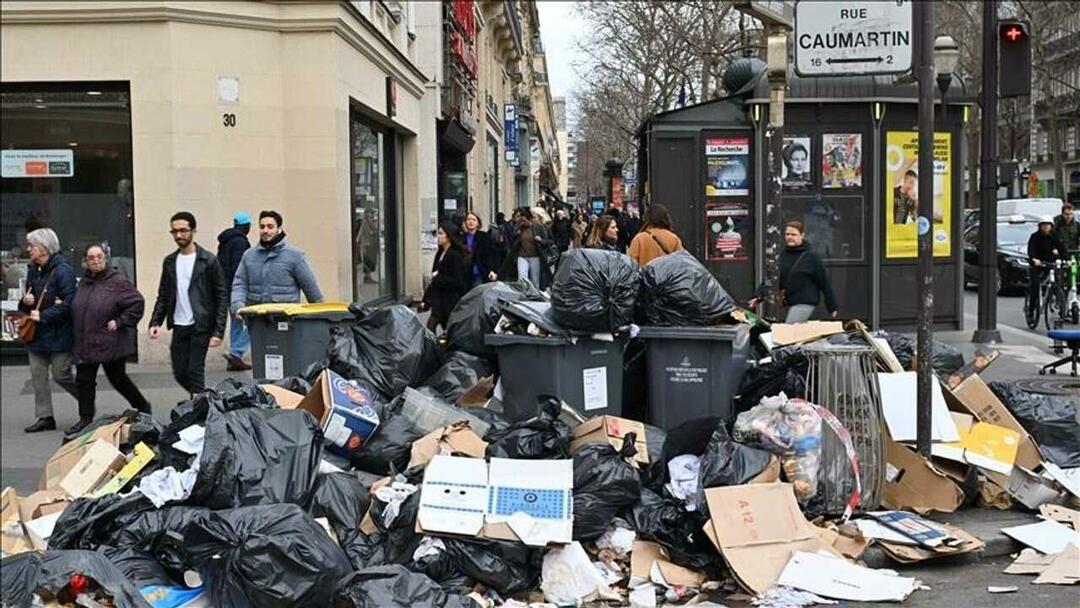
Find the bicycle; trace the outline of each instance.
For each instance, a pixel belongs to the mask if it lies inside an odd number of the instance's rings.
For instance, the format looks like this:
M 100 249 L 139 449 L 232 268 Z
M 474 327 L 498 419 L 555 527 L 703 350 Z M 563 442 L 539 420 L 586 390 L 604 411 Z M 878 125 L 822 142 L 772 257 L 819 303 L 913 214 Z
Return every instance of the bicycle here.
M 1067 286 L 1067 292 L 1065 296 L 1062 312 L 1063 318 L 1074 325 L 1080 324 L 1080 297 L 1078 297 L 1078 277 L 1080 277 L 1080 250 L 1074 250 L 1067 253 L 1071 256 L 1067 263 L 1068 277 L 1065 283 Z
M 1042 266 L 1031 266 L 1031 272 L 1034 277 L 1042 268 L 1047 270 L 1040 283 L 1036 301 L 1032 303 L 1030 296 L 1025 296 L 1024 309 L 1025 322 L 1031 330 L 1037 329 L 1041 315 L 1045 323 L 1047 330 L 1054 329 L 1055 315 L 1060 317 L 1064 308 L 1064 294 L 1062 290 L 1056 283 L 1056 271 L 1066 265 L 1059 260 Z

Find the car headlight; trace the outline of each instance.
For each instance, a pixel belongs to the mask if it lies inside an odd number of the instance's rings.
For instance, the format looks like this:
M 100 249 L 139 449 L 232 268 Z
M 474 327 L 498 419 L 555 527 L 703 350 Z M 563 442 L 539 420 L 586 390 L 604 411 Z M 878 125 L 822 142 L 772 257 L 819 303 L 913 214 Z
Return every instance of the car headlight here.
M 1017 267 L 1026 268 L 1030 266 L 1029 262 L 1025 258 L 1012 257 L 1008 259 L 1008 263 Z

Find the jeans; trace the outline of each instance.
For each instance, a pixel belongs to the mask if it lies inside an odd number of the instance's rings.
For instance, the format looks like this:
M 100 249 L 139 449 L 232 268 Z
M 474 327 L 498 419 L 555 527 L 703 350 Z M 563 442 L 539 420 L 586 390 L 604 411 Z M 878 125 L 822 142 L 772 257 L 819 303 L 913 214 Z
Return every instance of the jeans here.
M 125 371 L 126 361 L 122 358 L 101 364 L 95 363 L 84 363 L 76 365 L 76 384 L 78 393 L 79 411 L 80 418 L 91 418 L 95 417 L 96 379 L 99 365 L 104 368 L 105 375 L 115 390 L 122 395 L 132 407 L 141 412 L 151 413 L 151 406 Z
M 205 360 L 209 345 L 211 334 L 197 331 L 194 326 L 174 326 L 170 351 L 174 377 L 180 385 L 192 394 L 202 392 L 205 388 Z
M 239 358 L 243 358 L 243 356 L 250 344 L 250 336 L 243 320 L 238 319 L 231 316 L 229 320 L 230 330 L 229 352 Z
M 72 372 L 73 359 L 71 353 L 63 352 L 40 352 L 27 351 L 31 376 L 31 381 L 35 398 L 35 414 L 37 418 L 50 418 L 54 416 L 49 380 L 50 368 L 53 380 L 71 395 L 77 398 L 76 386 Z
M 1033 316 L 1035 311 L 1041 306 L 1040 297 L 1040 291 L 1042 282 L 1049 273 L 1048 269 L 1039 267 L 1031 266 L 1029 274 L 1028 296 L 1029 308 Z
M 813 305 L 796 304 L 789 306 L 785 322 L 789 324 L 804 322 L 810 319 L 813 312 L 816 307 Z
M 518 278 L 523 279 L 527 278 L 538 289 L 540 289 L 541 269 L 540 257 L 518 257 L 517 264 Z

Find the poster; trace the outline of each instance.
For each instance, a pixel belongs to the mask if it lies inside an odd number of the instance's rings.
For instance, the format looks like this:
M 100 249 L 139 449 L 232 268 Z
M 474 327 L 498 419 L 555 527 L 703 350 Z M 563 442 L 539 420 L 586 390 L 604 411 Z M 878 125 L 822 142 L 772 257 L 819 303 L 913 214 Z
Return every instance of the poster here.
M 73 150 L 69 149 L 33 149 L 29 150 L 5 149 L 0 152 L 0 174 L 4 178 L 72 177 L 74 173 Z
M 886 134 L 885 174 L 885 189 L 886 258 L 917 258 L 918 179 L 918 134 L 913 131 L 891 131 Z M 933 191 L 933 224 L 932 228 L 933 254 L 938 257 L 951 255 L 952 203 L 952 181 L 951 134 L 943 131 L 934 134 Z
M 861 134 L 822 134 L 822 188 L 829 189 L 858 188 L 862 186 L 862 174 L 861 170 L 862 152 L 862 145 Z
M 749 202 L 710 202 L 705 205 L 706 222 L 706 256 L 708 261 L 744 261 L 749 259 L 749 249 L 752 230 L 750 219 Z
M 707 138 L 705 148 L 707 179 L 705 190 L 706 196 L 749 196 L 750 172 L 749 137 L 742 136 Z
M 811 145 L 809 137 L 796 136 L 798 137 L 785 137 L 782 152 L 782 171 L 781 180 L 784 188 L 806 188 L 812 184 L 812 180 L 810 156 Z

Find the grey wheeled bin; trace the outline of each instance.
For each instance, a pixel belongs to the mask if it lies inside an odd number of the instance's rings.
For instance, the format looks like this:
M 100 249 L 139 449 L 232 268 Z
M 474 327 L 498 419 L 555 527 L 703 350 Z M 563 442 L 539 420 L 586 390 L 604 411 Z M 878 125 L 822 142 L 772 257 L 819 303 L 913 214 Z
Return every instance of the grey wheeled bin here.
M 749 325 L 689 327 L 642 327 L 638 335 L 647 343 L 646 358 L 648 393 L 648 423 L 669 430 L 688 420 L 704 417 L 720 417 L 728 421 L 733 417 L 733 398 L 748 367 Z
M 494 348 L 497 356 L 503 395 L 504 416 L 512 422 L 529 419 L 537 415 L 537 396 L 542 395 L 553 395 L 566 402 L 587 417 L 599 415 L 622 415 L 623 359 L 623 341 L 604 341 L 587 338 L 542 337 L 522 335 L 487 334 L 484 343 Z
M 324 358 L 329 343 L 331 326 L 350 321 L 354 318 L 346 303 L 321 303 L 317 304 L 262 304 L 245 307 L 240 312 L 248 329 L 251 340 L 253 377 L 257 379 L 277 380 L 287 376 L 298 375 L 313 362 Z

